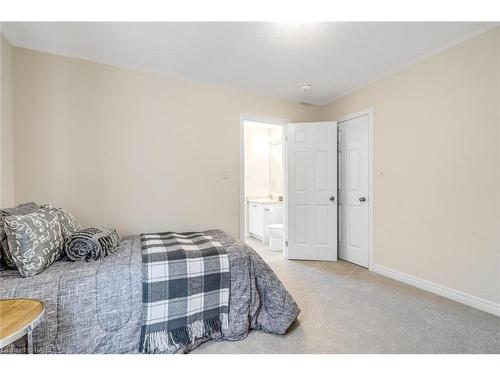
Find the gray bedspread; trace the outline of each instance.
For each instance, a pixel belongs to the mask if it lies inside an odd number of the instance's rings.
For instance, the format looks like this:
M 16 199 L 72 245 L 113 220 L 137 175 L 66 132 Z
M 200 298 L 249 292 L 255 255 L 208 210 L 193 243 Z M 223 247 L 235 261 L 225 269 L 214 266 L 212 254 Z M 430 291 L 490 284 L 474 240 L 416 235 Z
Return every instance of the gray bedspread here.
M 0 271 L 0 299 L 15 298 L 34 298 L 44 302 L 46 310 L 45 320 L 35 329 L 33 336 L 35 351 L 39 353 L 137 353 L 139 348 L 141 324 L 141 255 L 140 236 L 126 238 L 116 252 L 96 262 L 74 262 L 64 259 L 56 262 L 45 272 L 30 278 L 22 278 L 16 269 Z M 225 246 L 229 257 L 231 276 L 229 326 L 223 330 L 223 340 L 239 340 L 246 337 L 250 329 L 260 329 L 270 333 L 283 334 L 295 320 L 299 312 L 298 306 L 271 269 L 254 250 L 220 230 L 204 231 Z M 20 339 L 15 345 L 5 348 L 3 352 L 21 351 L 25 349 Z M 183 350 L 188 351 L 199 345 L 201 341 Z

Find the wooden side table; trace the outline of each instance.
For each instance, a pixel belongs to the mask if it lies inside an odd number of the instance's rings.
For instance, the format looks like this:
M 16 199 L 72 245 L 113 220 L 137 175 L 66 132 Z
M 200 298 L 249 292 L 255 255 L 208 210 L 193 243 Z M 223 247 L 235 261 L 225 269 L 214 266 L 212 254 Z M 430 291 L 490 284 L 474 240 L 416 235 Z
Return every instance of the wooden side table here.
M 33 354 L 33 344 L 32 333 L 34 328 L 42 321 L 45 309 L 43 303 L 37 300 L 31 299 L 12 299 L 8 300 L 0 300 L 0 349 L 6 346 L 27 334 L 27 350 L 29 354 Z

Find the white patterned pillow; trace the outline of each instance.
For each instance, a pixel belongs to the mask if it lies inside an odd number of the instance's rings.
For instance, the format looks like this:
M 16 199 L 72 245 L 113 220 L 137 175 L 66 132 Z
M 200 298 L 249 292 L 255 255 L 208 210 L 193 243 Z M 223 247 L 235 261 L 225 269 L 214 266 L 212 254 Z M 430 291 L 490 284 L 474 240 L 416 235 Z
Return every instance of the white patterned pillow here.
M 8 246 L 8 242 L 6 234 L 4 230 L 4 224 L 3 220 L 5 216 L 16 215 L 25 215 L 37 211 L 40 207 L 36 203 L 32 202 L 27 202 L 29 203 L 24 203 L 12 208 L 5 208 L 0 210 L 0 268 L 1 270 L 4 263 L 7 268 L 15 268 L 15 265 L 12 258 L 11 258 Z
M 53 210 L 57 215 L 61 225 L 61 228 L 64 239 L 68 238 L 68 237 L 82 229 L 81 225 L 71 213 L 65 209 L 52 207 L 50 204 L 46 204 L 41 207 L 46 208 Z
M 47 268 L 61 256 L 64 242 L 60 223 L 57 212 L 50 208 L 41 208 L 33 213 L 25 215 L 16 215 L 4 217 L 5 229 L 9 244 L 9 250 L 16 266 L 22 276 L 26 277 L 33 276 L 43 271 Z

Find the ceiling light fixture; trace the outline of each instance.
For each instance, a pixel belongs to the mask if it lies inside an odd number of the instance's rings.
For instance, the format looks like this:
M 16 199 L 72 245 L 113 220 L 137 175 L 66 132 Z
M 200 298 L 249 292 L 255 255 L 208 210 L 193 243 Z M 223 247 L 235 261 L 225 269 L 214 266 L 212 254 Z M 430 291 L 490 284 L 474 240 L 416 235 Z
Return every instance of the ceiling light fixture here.
M 308 84 L 306 85 L 304 85 L 300 86 L 300 91 L 304 93 L 307 93 L 311 91 L 312 90 L 312 86 Z

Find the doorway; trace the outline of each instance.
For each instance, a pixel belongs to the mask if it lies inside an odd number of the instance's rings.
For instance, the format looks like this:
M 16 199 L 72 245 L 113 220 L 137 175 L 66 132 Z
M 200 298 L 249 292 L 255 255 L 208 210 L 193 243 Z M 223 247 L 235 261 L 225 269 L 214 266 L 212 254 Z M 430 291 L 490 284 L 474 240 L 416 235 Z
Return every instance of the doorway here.
M 372 181 L 371 132 L 371 111 L 367 111 L 351 115 L 338 121 L 338 155 L 337 159 L 338 165 L 338 258 L 370 269 L 373 262 L 372 249 L 372 212 L 373 202 Z
M 286 163 L 284 143 L 287 120 L 248 115 L 241 115 L 241 158 L 240 165 L 241 169 L 240 184 L 240 239 L 249 245 L 266 258 L 273 257 L 283 257 L 285 225 L 285 167 Z

